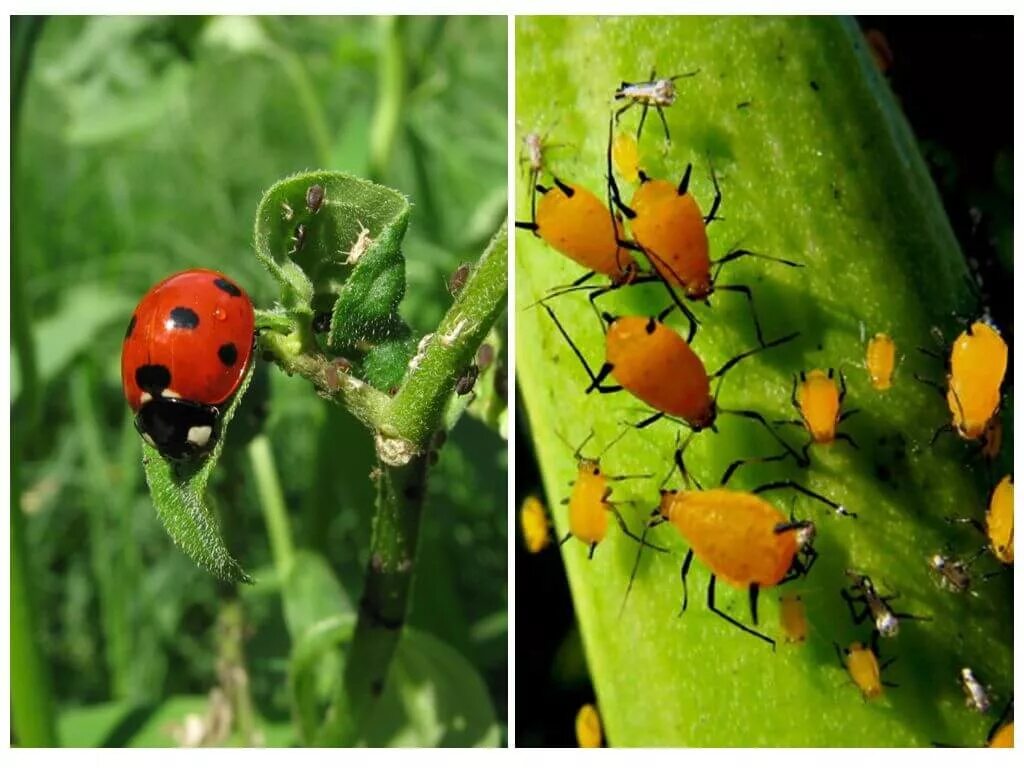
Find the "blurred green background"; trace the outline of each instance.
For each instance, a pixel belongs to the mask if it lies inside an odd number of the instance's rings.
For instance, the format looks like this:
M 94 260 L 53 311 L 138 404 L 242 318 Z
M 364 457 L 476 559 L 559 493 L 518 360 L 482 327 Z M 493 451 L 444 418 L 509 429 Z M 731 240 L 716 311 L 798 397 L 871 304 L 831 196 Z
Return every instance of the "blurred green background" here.
M 251 252 L 253 219 L 262 191 L 288 173 L 321 167 L 364 175 L 408 194 L 414 206 L 406 247 L 408 290 L 401 312 L 418 331 L 434 328 L 451 300 L 444 281 L 460 262 L 475 259 L 507 211 L 506 22 L 505 18 L 57 18 L 45 20 L 12 20 L 12 500 L 13 546 L 25 542 L 12 590 L 12 621 L 34 622 L 51 697 L 11 704 L 44 719 L 52 712 L 61 745 L 175 744 L 187 740 L 185 714 L 209 715 L 210 689 L 224 686 L 225 663 L 246 670 L 254 713 L 251 720 L 236 709 L 230 743 L 294 744 L 287 674 L 290 642 L 243 429 L 229 439 L 214 484 L 229 546 L 258 583 L 240 588 L 219 585 L 174 546 L 157 521 L 143 480 L 140 444 L 121 392 L 119 362 L 123 330 L 133 307 L 150 286 L 170 273 L 198 265 L 223 270 L 246 287 L 258 308 L 272 305 L 276 289 Z M 473 418 L 463 418 L 448 440 L 431 480 L 409 623 L 456 648 L 483 677 L 503 736 L 506 717 L 506 448 L 500 436 Z M 372 446 L 364 427 L 317 397 L 308 384 L 264 364 L 245 404 L 253 414 L 250 433 L 268 436 L 296 547 L 324 555 L 351 605 L 359 598 L 370 533 Z M 31 662 L 12 641 L 12 668 Z

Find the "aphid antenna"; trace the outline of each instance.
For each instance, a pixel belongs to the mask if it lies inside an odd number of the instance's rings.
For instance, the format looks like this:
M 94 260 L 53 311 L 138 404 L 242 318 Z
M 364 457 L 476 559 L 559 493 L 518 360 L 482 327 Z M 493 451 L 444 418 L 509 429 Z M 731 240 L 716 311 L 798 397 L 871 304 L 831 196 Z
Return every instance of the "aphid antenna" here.
M 604 393 L 620 392 L 624 387 L 616 385 L 603 385 L 601 382 L 611 368 L 603 368 L 601 374 L 595 375 L 589 364 L 553 311 L 543 300 L 542 305 L 586 371 L 591 381 L 586 393 L 594 390 Z

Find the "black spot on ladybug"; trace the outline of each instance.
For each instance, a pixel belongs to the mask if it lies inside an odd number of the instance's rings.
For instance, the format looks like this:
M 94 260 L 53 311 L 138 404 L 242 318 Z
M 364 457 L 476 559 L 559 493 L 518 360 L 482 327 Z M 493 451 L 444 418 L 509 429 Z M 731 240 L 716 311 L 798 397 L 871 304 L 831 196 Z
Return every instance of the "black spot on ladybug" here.
M 171 377 L 169 369 L 162 365 L 142 365 L 135 370 L 135 379 L 139 388 L 156 396 L 169 387 L 171 381 Z
M 195 329 L 199 324 L 199 318 L 195 311 L 186 307 L 176 307 L 170 311 L 170 319 L 173 327 L 181 329 Z
M 227 343 L 219 347 L 218 352 L 218 357 L 224 365 L 229 367 L 234 365 L 237 360 L 237 347 L 232 343 Z
M 133 315 L 129 323 L 124 337 L 126 340 L 130 338 L 135 326 L 137 321 L 137 316 Z
M 238 297 L 242 295 L 241 290 L 235 285 L 226 279 L 221 277 L 219 277 L 214 280 L 214 284 L 220 289 L 234 297 Z

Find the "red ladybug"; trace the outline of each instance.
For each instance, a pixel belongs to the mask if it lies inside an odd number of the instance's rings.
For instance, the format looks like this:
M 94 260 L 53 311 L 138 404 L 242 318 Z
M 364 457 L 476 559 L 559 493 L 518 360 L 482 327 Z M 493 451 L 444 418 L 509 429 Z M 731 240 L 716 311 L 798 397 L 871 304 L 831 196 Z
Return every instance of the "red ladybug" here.
M 136 308 L 127 328 L 122 350 L 122 383 L 129 405 L 136 414 L 135 425 L 142 436 L 168 459 L 185 460 L 209 453 L 218 439 L 221 408 L 236 392 L 250 364 L 254 342 L 254 310 L 248 294 L 226 276 L 210 269 L 192 269 L 170 276 L 149 290 Z

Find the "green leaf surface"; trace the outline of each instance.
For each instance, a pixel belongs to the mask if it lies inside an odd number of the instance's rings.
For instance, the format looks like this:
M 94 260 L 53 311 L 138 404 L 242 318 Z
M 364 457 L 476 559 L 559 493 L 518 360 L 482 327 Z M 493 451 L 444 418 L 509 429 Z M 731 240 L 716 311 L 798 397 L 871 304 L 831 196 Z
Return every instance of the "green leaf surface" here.
M 299 638 L 314 624 L 331 616 L 349 614 L 352 610 L 351 601 L 332 571 L 328 562 L 323 556 L 315 552 L 301 550 L 296 553 L 282 590 L 285 618 L 289 633 L 294 638 Z
M 812 468 L 800 471 L 790 463 L 742 468 L 729 486 L 740 491 L 774 479 L 794 479 L 856 511 L 858 519 L 826 517 L 822 506 L 788 492 L 770 496 L 779 509 L 816 520 L 820 558 L 810 576 L 780 589 L 801 594 L 811 628 L 802 645 L 781 643 L 777 588 L 762 590 L 759 630 L 780 640 L 778 652 L 713 615 L 705 605 L 709 571 L 697 560 L 689 574 L 689 610 L 678 619 L 681 591 L 679 570 L 687 545 L 668 524 L 651 533 L 651 540 L 672 549 L 671 555 L 645 554 L 625 611 L 619 612 L 637 549 L 613 524 L 591 561 L 583 544 L 571 540 L 562 548 L 583 644 L 611 745 L 761 746 L 926 746 L 933 741 L 980 745 L 994 718 L 966 709 L 956 675 L 970 665 L 1004 703 L 1012 691 L 1012 587 L 1007 576 L 976 584 L 977 595 L 944 593 L 930 578 L 925 560 L 945 547 L 967 555 L 983 543 L 976 532 L 948 525 L 947 515 L 982 516 L 994 480 L 975 450 L 949 435 L 930 446 L 933 431 L 951 418 L 942 397 L 913 379 L 914 372 L 941 381 L 941 366 L 914 351 L 929 344 L 933 325 L 951 338 L 961 331 L 951 313 L 976 314 L 964 281 L 965 265 L 914 140 L 853 22 L 829 18 L 519 19 L 517 20 L 517 118 L 523 132 L 555 126 L 547 140 L 571 148 L 548 156 L 548 171 L 604 196 L 605 154 L 612 93 L 621 81 L 646 80 L 652 63 L 663 77 L 700 69 L 699 75 L 677 81 L 678 101 L 665 110 L 673 142 L 667 144 L 656 112 L 649 114 L 640 145 L 641 166 L 653 177 L 677 181 L 688 162 L 695 163 L 690 189 L 706 213 L 714 193 L 707 167 L 713 162 L 724 196 L 720 219 L 708 228 L 713 258 L 739 246 L 806 264 L 802 270 L 748 258 L 726 266 L 722 280 L 751 287 L 767 339 L 799 330 L 796 341 L 743 362 L 729 373 L 719 395 L 721 407 L 756 409 L 772 420 L 797 418 L 789 402 L 792 376 L 804 368 L 843 368 L 850 388 L 844 407 L 862 409 L 843 424 L 861 449 L 842 443 L 811 448 Z M 559 536 L 567 532 L 566 508 L 558 505 L 577 472 L 571 449 L 594 430 L 587 453 L 594 454 L 650 411 L 626 393 L 587 395 L 585 372 L 543 311 L 526 307 L 583 271 L 527 231 L 517 238 L 517 375 Z M 882 659 L 899 658 L 883 677 L 899 684 L 878 701 L 866 702 L 837 661 L 833 645 L 869 640 L 869 624 L 854 625 L 839 592 L 848 567 L 871 575 L 884 590 L 901 593 L 893 609 L 933 619 L 902 622 L 898 637 L 881 641 Z M 671 467 L 678 426 L 664 420 L 626 436 L 601 458 L 607 475 L 650 473 L 653 478 L 611 484 L 628 525 L 638 533 L 658 500 L 658 486 Z M 704 485 L 714 487 L 732 459 L 776 454 L 778 446 L 756 425 L 720 414 L 717 433 L 699 434 L 687 454 L 687 466 Z M 710 309 L 691 303 L 702 324 L 693 346 L 711 371 L 757 343 L 742 295 L 713 294 Z M 577 293 L 550 302 L 595 371 L 605 359 L 602 332 L 584 295 Z M 895 338 L 900 357 L 892 390 L 873 391 L 863 366 L 865 340 L 881 330 Z M 660 285 L 621 290 L 597 302 L 612 314 L 655 314 L 670 304 Z M 746 593 L 718 582 L 717 606 L 748 623 Z M 516 194 L 517 219 L 529 219 L 529 192 L 523 183 Z M 635 135 L 640 109 L 622 116 L 620 130 Z M 780 427 L 792 445 L 806 438 L 797 427 Z M 620 181 L 627 204 L 635 187 Z M 978 572 L 996 570 L 986 555 Z
M 177 463 L 163 458 L 157 450 L 143 440 L 143 464 L 153 503 L 161 522 L 174 542 L 198 565 L 223 581 L 250 583 L 252 580 L 227 549 L 214 512 L 210 507 L 206 492 L 210 476 L 228 437 L 228 427 L 252 379 L 255 368 L 251 366 L 229 407 L 222 416 L 219 438 L 212 452 L 199 462 Z
M 486 687 L 476 670 L 460 654 L 428 634 L 407 626 L 403 632 L 383 690 L 366 719 L 360 746 L 444 746 L 449 747 L 498 746 L 500 735 Z M 317 687 L 317 667 L 350 642 L 355 626 L 355 615 L 332 617 L 314 625 L 295 646 L 292 657 L 291 676 L 293 695 L 297 704 L 300 729 L 308 743 L 312 733 L 310 726 L 324 715 Z M 320 738 L 329 740 L 329 735 L 321 733 Z

